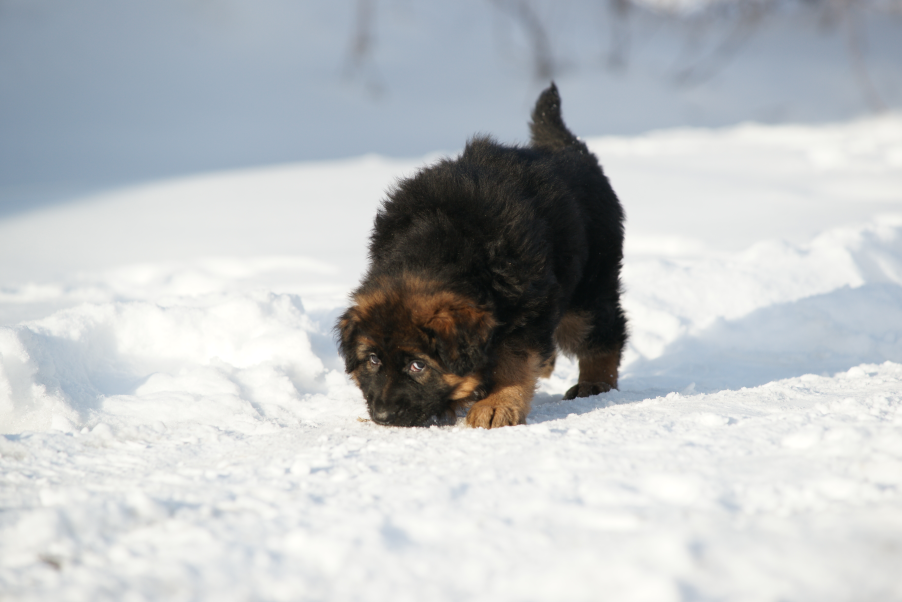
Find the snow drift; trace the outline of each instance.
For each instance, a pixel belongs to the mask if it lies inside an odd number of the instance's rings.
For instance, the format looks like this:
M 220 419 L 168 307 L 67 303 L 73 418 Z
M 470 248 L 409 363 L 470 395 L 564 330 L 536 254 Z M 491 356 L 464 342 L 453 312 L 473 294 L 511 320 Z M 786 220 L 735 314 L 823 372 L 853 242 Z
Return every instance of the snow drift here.
M 268 420 L 286 427 L 304 418 L 309 397 L 329 393 L 330 386 L 347 387 L 332 344 L 331 319 L 341 306 L 311 318 L 298 295 L 257 292 L 170 296 L 161 300 L 84 304 L 0 331 L 0 431 L 71 430 L 105 421 L 136 423 L 159 420 L 195 420 L 224 425 L 242 416 L 245 421 Z M 691 384 L 698 392 L 759 385 L 779 378 L 842 371 L 860 363 L 902 362 L 902 220 L 888 218 L 868 226 L 830 231 L 803 246 L 763 241 L 743 253 L 695 259 L 636 259 L 626 262 L 624 305 L 631 319 L 631 339 L 624 357 L 622 389 L 653 388 L 681 390 Z M 548 394 L 561 394 L 575 377 L 572 364 L 564 361 L 555 378 L 541 387 Z M 171 284 L 172 278 L 155 278 Z

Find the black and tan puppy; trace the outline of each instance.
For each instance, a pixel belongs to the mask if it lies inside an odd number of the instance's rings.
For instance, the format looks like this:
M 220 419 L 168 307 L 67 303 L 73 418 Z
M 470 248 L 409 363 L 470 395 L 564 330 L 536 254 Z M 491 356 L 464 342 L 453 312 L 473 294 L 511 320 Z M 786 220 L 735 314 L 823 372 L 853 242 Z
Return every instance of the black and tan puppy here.
M 550 375 L 557 348 L 579 360 L 579 382 L 566 393 L 566 400 L 616 389 L 621 351 L 626 339 L 626 321 L 619 301 L 623 234 L 623 211 L 595 156 L 563 125 L 557 88 L 553 84 L 540 95 L 532 115 L 530 147 L 503 146 L 484 136 L 472 139 L 457 160 L 444 160 L 397 184 L 376 217 L 369 250 L 370 268 L 338 323 L 339 345 L 347 370 L 363 392 L 371 418 L 380 425 L 419 426 L 468 406 L 467 423 L 486 428 L 525 424 L 538 377 Z

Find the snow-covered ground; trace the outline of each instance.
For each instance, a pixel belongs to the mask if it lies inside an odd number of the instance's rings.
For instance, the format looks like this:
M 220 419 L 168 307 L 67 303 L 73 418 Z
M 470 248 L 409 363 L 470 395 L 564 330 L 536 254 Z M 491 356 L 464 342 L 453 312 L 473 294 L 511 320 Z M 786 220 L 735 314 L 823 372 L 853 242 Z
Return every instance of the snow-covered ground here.
M 559 400 L 576 375 L 573 364 L 562 360 L 552 378 L 542 383 L 527 425 L 491 431 L 454 427 L 419 429 L 384 428 L 367 421 L 364 403 L 341 370 L 329 329 L 364 266 L 366 235 L 384 188 L 432 157 L 406 161 L 373 157 L 212 174 L 136 187 L 0 220 L 0 547 L 0 598 L 19 600 L 719 600 L 901 600 L 902 551 L 902 117 L 889 115 L 836 125 L 667 130 L 634 137 L 590 139 L 628 212 L 624 297 L 632 331 L 619 391 L 581 400 Z

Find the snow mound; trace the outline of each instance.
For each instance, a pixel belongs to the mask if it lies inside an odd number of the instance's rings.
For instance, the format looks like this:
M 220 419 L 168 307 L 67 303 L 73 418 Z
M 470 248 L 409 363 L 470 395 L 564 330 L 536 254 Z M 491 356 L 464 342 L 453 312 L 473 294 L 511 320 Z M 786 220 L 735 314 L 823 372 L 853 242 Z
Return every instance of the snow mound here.
M 296 423 L 317 413 L 310 399 L 328 391 L 330 384 L 345 386 L 344 376 L 326 368 L 320 355 L 333 354 L 329 332 L 307 315 L 298 296 L 259 292 L 244 294 L 203 295 L 165 304 L 139 301 L 81 305 L 17 327 L 0 329 L 0 432 L 91 427 L 100 421 L 126 424 L 185 421 L 253 428 L 261 422 Z
M 808 372 L 837 372 L 861 362 L 902 361 L 902 223 L 897 217 L 887 217 L 865 226 L 834 229 L 823 234 L 805 246 L 764 240 L 742 253 L 708 257 L 704 259 L 654 259 L 627 261 L 624 272 L 626 308 L 631 319 L 631 341 L 627 356 L 626 374 L 649 383 L 648 377 L 673 377 L 660 379 L 663 386 L 681 388 L 694 381 L 717 388 L 749 386 Z
M 340 305 L 307 313 L 299 295 L 242 289 L 241 282 L 256 283 L 274 269 L 311 274 L 310 262 L 272 259 L 237 262 L 198 262 L 195 266 L 142 264 L 101 273 L 85 284 L 68 288 L 69 296 L 111 295 L 96 292 L 103 281 L 113 295 L 148 299 L 83 304 L 0 331 L 0 432 L 76 430 L 99 424 L 138 425 L 191 421 L 238 429 L 292 425 L 336 412 L 366 413 L 360 399 L 342 373 L 330 330 Z M 688 387 L 707 392 L 752 386 L 807 373 L 834 373 L 862 363 L 902 362 L 902 220 L 886 218 L 864 226 L 829 230 L 805 246 L 766 240 L 741 253 L 681 259 L 628 258 L 624 273 L 626 306 L 631 322 L 631 338 L 625 357 L 620 389 L 652 392 L 681 391 Z M 562 394 L 577 377 L 575 364 L 563 358 L 551 380 L 541 382 L 538 403 Z M 348 400 L 341 409 L 327 400 L 330 396 Z M 236 292 L 212 293 L 230 281 Z

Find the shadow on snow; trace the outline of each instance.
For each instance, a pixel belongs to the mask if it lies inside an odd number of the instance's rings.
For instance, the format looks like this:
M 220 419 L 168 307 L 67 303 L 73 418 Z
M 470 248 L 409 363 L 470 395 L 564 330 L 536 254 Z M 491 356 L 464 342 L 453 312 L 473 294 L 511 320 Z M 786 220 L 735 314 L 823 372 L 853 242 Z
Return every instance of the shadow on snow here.
M 700 333 L 683 337 L 670 344 L 661 356 L 653 359 L 641 359 L 625 367 L 620 378 L 620 391 L 568 401 L 546 393 L 537 393 L 530 423 L 543 422 L 621 404 L 631 403 L 676 392 L 684 394 L 705 393 L 759 386 L 773 381 L 809 374 L 830 375 L 864 363 L 902 362 L 902 286 L 888 283 L 866 285 L 856 288 L 845 287 L 823 294 L 760 309 L 735 320 L 719 320 Z

